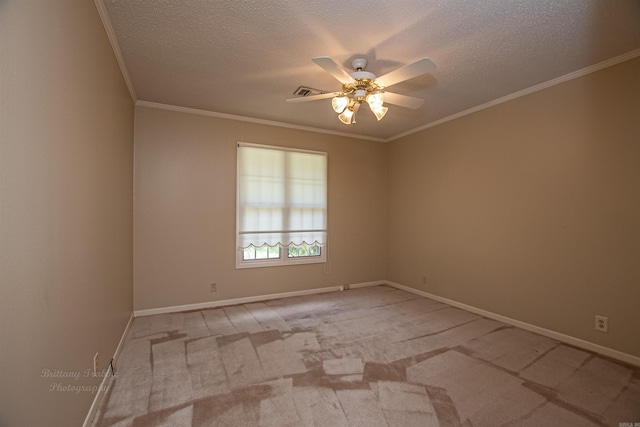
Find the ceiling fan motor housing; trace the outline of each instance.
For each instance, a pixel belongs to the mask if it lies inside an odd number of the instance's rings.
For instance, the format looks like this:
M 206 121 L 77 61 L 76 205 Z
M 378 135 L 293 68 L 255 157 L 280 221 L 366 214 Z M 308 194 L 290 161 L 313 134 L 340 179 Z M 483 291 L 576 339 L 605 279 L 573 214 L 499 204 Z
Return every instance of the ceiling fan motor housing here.
M 357 71 L 355 72 L 350 74 L 353 79 L 358 80 L 368 79 L 369 80 L 375 80 L 376 76 L 372 73 L 364 71 Z
M 352 61 L 352 66 L 355 70 L 359 71 L 364 70 L 367 64 L 367 60 L 363 58 L 357 58 Z

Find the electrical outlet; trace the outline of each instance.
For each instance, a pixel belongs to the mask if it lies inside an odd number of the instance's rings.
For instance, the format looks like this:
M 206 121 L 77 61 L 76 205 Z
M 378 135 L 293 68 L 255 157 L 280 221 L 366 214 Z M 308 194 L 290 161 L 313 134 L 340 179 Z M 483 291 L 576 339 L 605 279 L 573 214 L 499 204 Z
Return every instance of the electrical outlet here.
M 98 375 L 99 358 L 99 354 L 98 352 L 94 355 L 93 362 L 93 373 L 94 377 Z
M 210 292 L 217 292 L 217 283 L 211 283 L 210 286 Z
M 595 318 L 595 329 L 598 331 L 607 333 L 608 331 L 608 318 L 603 316 L 596 315 Z

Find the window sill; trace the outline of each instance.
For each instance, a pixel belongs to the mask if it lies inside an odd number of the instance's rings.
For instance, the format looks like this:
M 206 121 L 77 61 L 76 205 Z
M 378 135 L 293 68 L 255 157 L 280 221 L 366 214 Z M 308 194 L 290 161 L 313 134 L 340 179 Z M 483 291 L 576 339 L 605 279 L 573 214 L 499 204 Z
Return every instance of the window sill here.
M 236 269 L 260 268 L 269 267 L 291 266 L 300 265 L 326 263 L 326 256 L 317 256 L 319 257 L 300 258 L 296 258 L 284 260 L 280 259 L 272 259 L 258 260 L 244 261 L 240 259 L 236 259 Z

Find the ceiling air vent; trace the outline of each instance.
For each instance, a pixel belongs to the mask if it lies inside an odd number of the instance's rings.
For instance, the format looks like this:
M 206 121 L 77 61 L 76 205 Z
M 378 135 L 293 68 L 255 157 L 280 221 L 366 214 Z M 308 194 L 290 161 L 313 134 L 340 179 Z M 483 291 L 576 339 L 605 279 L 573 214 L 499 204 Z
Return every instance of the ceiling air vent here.
M 301 96 L 304 97 L 314 95 L 319 95 L 324 93 L 326 93 L 320 90 L 302 86 L 300 86 L 295 90 L 293 94 L 297 96 Z

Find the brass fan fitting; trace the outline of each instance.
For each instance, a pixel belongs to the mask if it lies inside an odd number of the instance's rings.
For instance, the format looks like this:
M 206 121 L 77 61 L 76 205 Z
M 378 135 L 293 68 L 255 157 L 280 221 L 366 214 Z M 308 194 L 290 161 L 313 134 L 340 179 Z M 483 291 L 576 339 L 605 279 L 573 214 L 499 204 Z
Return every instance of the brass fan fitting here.
M 342 92 L 345 96 L 355 94 L 359 90 L 365 91 L 367 95 L 369 94 L 378 92 L 381 88 L 376 84 L 374 80 L 367 78 L 354 79 L 357 81 L 350 83 L 343 83 L 342 88 Z M 354 98 L 358 103 L 362 103 L 366 101 L 366 96 L 358 96 Z

